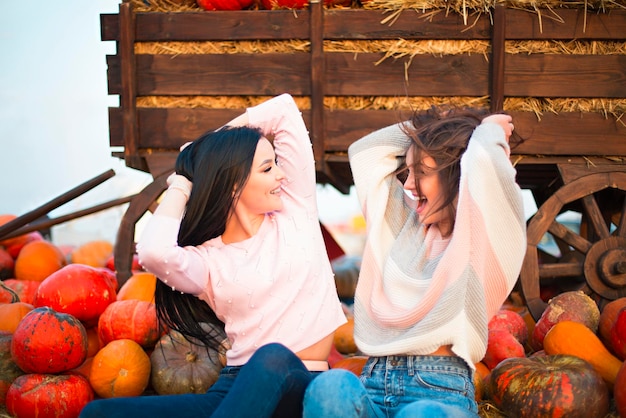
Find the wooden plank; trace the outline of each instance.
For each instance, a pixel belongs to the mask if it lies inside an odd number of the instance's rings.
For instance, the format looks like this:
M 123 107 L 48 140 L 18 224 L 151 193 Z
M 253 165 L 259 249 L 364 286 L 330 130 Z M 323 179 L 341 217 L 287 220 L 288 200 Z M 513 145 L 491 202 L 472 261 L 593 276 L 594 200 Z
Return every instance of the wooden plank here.
M 334 40 L 423 39 L 454 40 L 468 40 L 473 39 L 490 40 L 491 24 L 488 16 L 484 14 L 480 16 L 472 15 L 465 21 L 461 15 L 454 13 L 447 14 L 442 10 L 438 13 L 424 13 L 413 10 L 406 10 L 396 15 L 380 10 L 338 9 L 325 9 L 324 20 L 324 38 Z
M 548 156 L 570 155 L 593 156 L 616 156 L 625 154 L 624 139 L 626 135 L 626 127 L 612 117 L 606 118 L 598 113 L 563 112 L 558 114 L 543 114 L 539 123 L 535 114 L 527 112 L 510 112 L 513 118 L 517 132 L 527 140 L 512 151 L 516 154 L 541 155 Z
M 284 10 L 258 11 L 222 11 L 218 13 L 193 12 L 187 13 L 137 13 L 137 41 L 164 41 L 179 40 L 184 41 L 260 39 L 307 39 L 309 31 L 308 10 L 297 12 Z M 469 16 L 466 23 L 459 14 L 442 12 L 432 15 L 406 9 L 395 19 L 383 23 L 391 14 L 384 11 L 356 9 L 324 9 L 324 39 L 490 39 L 490 24 L 487 14 Z M 571 39 L 626 40 L 626 11 L 617 9 L 606 12 L 587 11 L 580 9 L 540 9 L 536 12 L 516 9 L 506 9 L 506 38 L 510 40 L 566 40 Z M 106 41 L 119 40 L 119 22 L 117 14 L 101 14 L 101 40 Z
M 311 101 L 311 123 L 309 126 L 310 135 L 313 146 L 313 151 L 316 169 L 318 171 L 325 171 L 325 162 L 323 158 L 325 147 L 324 110 L 324 104 L 325 64 L 323 46 L 323 37 L 322 30 L 324 21 L 323 10 L 323 3 L 319 0 L 310 0 L 310 19 L 311 65 L 310 70 L 311 92 L 310 103 Z
M 626 55 L 567 55 L 545 54 L 508 54 L 505 58 L 506 71 L 505 76 L 505 96 L 568 98 L 626 98 Z
M 490 108 L 492 112 L 497 112 L 503 110 L 504 98 L 504 84 L 505 62 L 505 32 L 506 28 L 505 9 L 503 6 L 496 6 L 494 12 L 494 21 L 491 39 L 491 57 L 490 74 L 491 76 L 489 85 L 490 93 Z
M 584 40 L 588 39 L 601 40 L 626 40 L 626 10 L 613 9 L 608 12 L 598 12 L 579 8 L 577 9 L 540 9 L 536 12 L 514 9 L 506 9 L 506 39 L 511 40 Z
M 310 55 L 302 53 L 297 54 L 218 54 L 196 55 L 137 55 L 137 67 L 138 95 L 276 95 L 287 91 L 294 95 L 310 95 Z
M 308 39 L 309 35 L 309 12 L 304 10 L 299 11 L 293 10 L 246 10 L 242 11 L 221 11 L 217 13 L 197 12 L 165 13 L 137 13 L 137 41 L 213 41 L 250 39 L 269 40 Z
M 549 164 L 548 156 L 586 156 L 625 155 L 623 142 L 626 135 L 626 127 L 611 118 L 606 118 L 599 114 L 582 114 L 577 112 L 543 115 L 539 122 L 535 114 L 528 112 L 511 112 L 515 122 L 517 132 L 526 140 L 511 152 L 516 155 L 539 155 L 543 157 L 535 162 Z M 166 109 L 139 108 L 140 148 L 176 149 L 185 142 L 194 139 L 205 131 L 216 128 L 241 113 L 245 109 L 170 108 Z M 326 153 L 346 152 L 349 145 L 361 137 L 375 130 L 408 118 L 410 114 L 392 110 L 326 110 L 324 115 L 326 140 L 325 147 Z M 119 131 L 120 118 L 110 116 L 111 132 Z M 308 127 L 311 123 L 310 110 L 303 110 L 303 116 Z M 116 109 L 112 108 L 109 114 L 116 115 Z M 111 146 L 121 146 L 118 141 Z

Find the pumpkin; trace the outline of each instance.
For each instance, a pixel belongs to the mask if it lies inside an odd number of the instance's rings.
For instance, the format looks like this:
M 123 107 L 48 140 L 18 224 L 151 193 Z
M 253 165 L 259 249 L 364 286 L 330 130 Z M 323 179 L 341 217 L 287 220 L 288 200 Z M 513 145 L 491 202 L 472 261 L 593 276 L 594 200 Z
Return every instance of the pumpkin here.
M 20 299 L 16 292 L 8 286 L 2 281 L 0 281 L 0 303 L 12 303 L 20 301 Z
M 517 312 L 510 309 L 500 309 L 490 320 L 488 324 L 488 330 L 498 329 L 502 329 L 507 331 L 513 335 L 522 345 L 526 344 L 528 337 L 528 328 L 526 322 L 520 313 Z
M 58 373 L 69 370 L 78 366 L 86 359 L 88 346 L 86 330 L 80 321 L 71 315 L 58 312 L 48 307 L 40 307 L 34 309 L 25 315 L 19 323 L 13 335 L 11 350 L 12 358 L 21 369 L 28 373 Z
M 128 300 L 114 301 L 108 306 L 100 316 L 98 323 L 98 334 L 102 344 L 105 345 L 110 342 L 117 339 L 130 339 L 136 342 L 143 347 L 150 348 L 154 346 L 162 334 L 159 329 L 156 313 L 155 305 L 149 302 L 133 299 Z
M 30 304 L 22 302 L 16 302 L 14 303 L 0 304 L 0 331 L 5 331 L 10 333 L 14 333 L 19 323 L 25 315 L 34 309 L 34 306 Z
M 483 400 L 485 396 L 487 382 L 490 374 L 490 370 L 482 361 L 474 364 L 476 369 L 473 374 L 473 381 L 475 392 L 475 399 L 477 403 Z
M 506 359 L 493 369 L 488 380 L 488 389 L 489 397 L 496 407 L 508 417 L 516 418 L 556 417 L 579 418 L 604 418 L 608 412 L 610 395 L 609 389 L 601 377 L 588 362 L 577 357 L 568 355 L 554 355 L 550 356 L 526 357 Z
M 113 246 L 108 240 L 92 240 L 74 249 L 70 254 L 70 259 L 72 263 L 87 265 L 93 267 L 105 267 L 108 259 L 113 254 Z
M 611 301 L 605 305 L 600 314 L 599 324 L 597 333 L 602 342 L 610 348 L 610 332 L 619 312 L 622 308 L 626 308 L 626 297 L 622 297 Z
M 505 359 L 513 357 L 525 357 L 525 351 L 524 346 L 520 343 L 516 337 L 507 330 L 501 329 L 488 330 L 488 342 L 486 352 L 482 360 L 482 361 L 489 369 L 493 369 L 498 364 Z
M 344 369 L 349 371 L 353 373 L 359 377 L 366 363 L 369 358 L 368 356 L 356 355 L 354 356 L 350 356 L 336 362 L 332 367 L 334 369 Z
M 99 317 L 109 304 L 116 300 L 116 292 L 111 282 L 105 279 L 100 271 L 93 267 L 80 264 L 68 264 L 43 280 L 37 290 L 35 298 L 35 307 L 48 306 L 59 312 L 67 313 L 72 315 L 89 327 L 96 325 Z
M 64 373 L 69 374 L 76 374 L 80 375 L 84 377 L 88 380 L 90 379 L 91 371 L 91 370 L 93 363 L 94 357 L 87 357 L 85 361 L 79 366 Z
M 254 0 L 197 0 L 198 6 L 203 9 L 208 11 L 225 10 L 242 10 L 248 8 L 254 4 Z
M 0 247 L 0 280 L 3 280 L 11 278 L 14 276 L 14 272 L 15 260 L 4 248 Z
M 87 403 L 93 400 L 94 393 L 88 382 L 83 376 L 74 375 L 26 374 L 18 377 L 9 388 L 6 399 L 7 412 L 13 417 L 56 418 L 76 418 Z
M 610 347 L 615 355 L 622 360 L 626 360 L 626 308 L 622 308 L 618 314 L 616 319 L 611 329 L 610 334 Z
M 596 332 L 599 324 L 600 312 L 596 302 L 583 292 L 579 290 L 561 293 L 550 300 L 546 308 L 540 318 L 535 325 L 531 339 L 531 345 L 534 350 L 541 350 L 543 347 L 543 340 L 546 334 L 554 324 L 564 320 L 580 322 L 589 328 L 592 332 Z
M 13 360 L 11 356 L 11 350 L 10 350 L 12 338 L 12 334 L 5 332 L 0 332 L 0 405 L 5 405 L 6 394 L 10 386 L 15 379 L 25 373 L 17 365 Z
M 612 355 L 602 343 L 597 335 L 582 323 L 573 321 L 561 321 L 553 326 L 546 335 L 544 341 L 544 350 L 549 355 L 564 354 L 573 355 L 589 362 L 600 375 L 609 385 L 612 388 L 622 363 L 619 359 Z
M 97 327 L 91 327 L 86 329 L 87 337 L 88 344 L 87 357 L 92 357 L 99 351 L 102 346 L 101 341 L 99 337 Z
M 156 286 L 157 277 L 153 274 L 148 272 L 135 272 L 121 287 L 117 295 L 117 300 L 137 299 L 149 302 L 154 302 L 154 297 Z
M 613 395 L 617 411 L 620 417 L 626 417 L 626 362 L 624 362 L 621 367 L 616 378 Z
M 41 283 L 40 281 L 30 280 L 7 279 L 2 282 L 4 286 L 8 287 L 16 293 L 19 299 L 19 301 L 28 303 L 34 305 L 35 297 L 38 288 Z
M 17 257 L 23 246 L 29 242 L 43 240 L 43 237 L 40 232 L 36 231 L 24 234 L 14 237 L 5 239 L 0 241 L 0 246 L 4 248 L 11 255 L 13 259 L 17 258 Z M 12 214 L 4 214 L 0 216 L 0 225 L 3 225 L 17 218 L 17 216 Z
M 334 337 L 334 344 L 338 352 L 342 354 L 352 354 L 357 352 L 357 347 L 354 338 L 354 317 L 348 317 L 347 322 L 338 327 L 335 332 Z
M 120 339 L 109 342 L 94 356 L 90 374 L 89 381 L 95 392 L 102 398 L 107 398 L 133 396 L 138 396 L 142 394 L 149 383 L 151 367 L 150 358 L 140 345 L 129 339 Z
M 24 245 L 16 259 L 15 264 L 15 278 L 25 280 L 33 280 L 42 281 L 51 274 L 60 269 L 67 264 L 66 258 L 60 249 L 52 243 L 43 239 L 42 241 L 33 241 Z
M 198 342 L 192 343 L 177 331 L 171 330 L 160 338 L 150 356 L 151 366 L 151 380 L 152 388 L 160 395 L 191 393 L 205 393 L 216 381 L 223 366 L 219 352 L 202 345 Z M 203 327 L 210 327 L 210 324 L 202 324 Z M 227 351 L 225 346 L 222 355 Z

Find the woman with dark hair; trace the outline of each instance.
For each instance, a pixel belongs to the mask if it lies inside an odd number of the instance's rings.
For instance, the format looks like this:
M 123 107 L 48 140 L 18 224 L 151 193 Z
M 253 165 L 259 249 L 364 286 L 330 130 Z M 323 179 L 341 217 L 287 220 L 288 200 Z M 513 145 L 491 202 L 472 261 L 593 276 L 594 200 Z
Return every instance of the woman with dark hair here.
M 337 369 L 330 370 L 312 381 L 305 393 L 304 418 L 333 417 L 478 417 L 473 384 L 474 364 L 482 359 L 486 351 L 488 321 L 496 313 L 516 283 L 526 248 L 525 221 L 520 187 L 515 182 L 516 173 L 509 159 L 513 126 L 511 117 L 503 114 L 490 115 L 471 109 L 433 109 L 415 114 L 410 121 L 383 128 L 350 145 L 349 154 L 357 194 L 369 227 L 354 302 L 355 341 L 359 349 L 370 357 L 359 376 Z
M 308 132 L 293 98 L 285 93 L 250 109 L 222 128 L 208 133 L 182 148 L 176 162 L 175 173 L 168 178 L 168 190 L 147 225 L 137 245 L 138 255 L 143 266 L 159 278 L 155 295 L 158 318 L 163 325 L 216 350 L 221 347 L 224 331 L 230 344 L 226 366 L 206 394 L 191 394 L 109 399 L 91 402 L 82 410 L 81 417 L 152 416 L 171 417 L 295 417 L 301 415 L 304 390 L 314 377 L 328 368 L 327 360 L 336 328 L 346 321 L 336 290 L 318 219 L 314 160 Z M 207 333 L 202 323 L 213 324 L 215 332 Z

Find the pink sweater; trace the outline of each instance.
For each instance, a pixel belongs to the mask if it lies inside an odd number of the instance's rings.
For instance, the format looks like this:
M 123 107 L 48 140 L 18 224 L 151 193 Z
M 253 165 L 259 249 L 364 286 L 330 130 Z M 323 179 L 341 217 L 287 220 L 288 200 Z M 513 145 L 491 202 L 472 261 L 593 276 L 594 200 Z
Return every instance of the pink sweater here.
M 300 113 L 291 96 L 284 94 L 247 110 L 250 125 L 260 127 L 266 136 L 273 135 L 278 163 L 286 174 L 282 196 L 285 207 L 280 212 L 268 213 L 256 235 L 242 242 L 225 245 L 219 236 L 199 246 L 182 248 L 176 245 L 180 219 L 152 215 L 138 244 L 138 255 L 144 267 L 179 290 L 203 288 L 197 295 L 208 303 L 223 322 L 232 347 L 227 354 L 228 365 L 241 365 L 247 362 L 256 349 L 267 343 L 280 342 L 296 353 L 334 332 L 337 327 L 346 322 L 336 291 L 333 275 L 322 236 L 318 218 L 314 161 L 310 139 Z
M 419 222 L 414 207 L 407 199 L 401 184 L 394 174 L 401 156 L 405 155 L 411 142 L 398 125 L 389 126 L 373 133 L 352 144 L 349 149 L 350 161 L 357 192 L 367 224 L 367 238 L 355 298 L 355 339 L 358 346 L 365 354 L 376 356 L 395 355 L 425 355 L 444 345 L 452 345 L 452 350 L 472 367 L 484 357 L 487 341 L 487 323 L 503 303 L 517 280 L 526 248 L 526 234 L 521 191 L 515 180 L 516 173 L 509 160 L 510 150 L 501 127 L 495 124 L 481 124 L 474 132 L 461 161 L 461 177 L 455 229 L 452 236 L 444 239 L 435 225 L 427 230 Z

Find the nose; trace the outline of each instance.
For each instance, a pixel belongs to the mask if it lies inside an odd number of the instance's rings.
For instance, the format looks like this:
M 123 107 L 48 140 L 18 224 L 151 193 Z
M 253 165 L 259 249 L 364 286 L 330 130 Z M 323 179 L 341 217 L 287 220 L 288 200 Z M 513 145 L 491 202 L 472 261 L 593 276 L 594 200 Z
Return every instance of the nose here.
M 413 192 L 417 191 L 416 190 L 415 181 L 414 176 L 409 173 L 404 183 L 403 184 L 403 188 L 408 191 Z
M 285 173 L 281 167 L 277 164 L 276 167 L 276 178 L 277 180 L 281 180 L 285 178 Z

